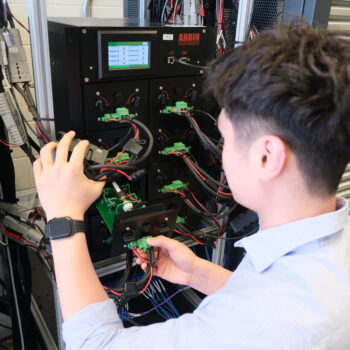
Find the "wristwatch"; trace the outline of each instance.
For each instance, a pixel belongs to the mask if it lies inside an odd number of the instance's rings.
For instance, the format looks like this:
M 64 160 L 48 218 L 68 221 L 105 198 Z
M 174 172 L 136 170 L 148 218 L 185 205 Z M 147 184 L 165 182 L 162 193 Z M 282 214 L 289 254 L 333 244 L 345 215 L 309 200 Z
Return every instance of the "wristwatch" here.
M 68 237 L 78 232 L 85 232 L 85 228 L 84 221 L 78 220 L 74 220 L 69 217 L 62 217 L 60 218 L 54 218 L 49 221 L 46 226 L 45 231 L 46 237 L 53 240 Z

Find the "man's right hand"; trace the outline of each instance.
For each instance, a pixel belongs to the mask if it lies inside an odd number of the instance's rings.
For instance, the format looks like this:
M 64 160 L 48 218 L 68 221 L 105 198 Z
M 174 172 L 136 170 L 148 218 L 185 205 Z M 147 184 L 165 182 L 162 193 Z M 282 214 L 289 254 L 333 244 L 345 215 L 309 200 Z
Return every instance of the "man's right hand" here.
M 190 285 L 197 265 L 200 260 L 187 246 L 180 242 L 163 236 L 158 236 L 147 239 L 148 244 L 154 247 L 155 253 L 156 263 L 153 269 L 153 274 L 171 282 L 184 285 Z M 146 268 L 146 263 L 143 263 L 139 258 L 135 261 L 144 269 Z
M 156 263 L 153 269 L 154 275 L 158 276 L 170 282 L 189 286 L 207 295 L 213 294 L 225 284 L 232 274 L 232 272 L 218 265 L 198 257 L 185 245 L 176 240 L 161 236 L 148 238 L 147 242 L 154 247 L 155 253 Z M 146 264 L 138 258 L 136 261 L 145 270 Z M 146 253 L 139 250 L 141 257 L 146 257 Z

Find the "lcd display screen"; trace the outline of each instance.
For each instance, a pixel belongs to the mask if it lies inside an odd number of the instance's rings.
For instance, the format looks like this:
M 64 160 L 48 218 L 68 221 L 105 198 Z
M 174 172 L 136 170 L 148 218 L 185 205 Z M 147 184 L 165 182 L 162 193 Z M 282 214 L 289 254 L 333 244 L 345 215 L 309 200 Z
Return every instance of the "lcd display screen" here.
M 128 41 L 118 42 L 108 41 L 108 66 L 109 70 L 141 69 L 150 69 L 150 42 L 144 41 Z

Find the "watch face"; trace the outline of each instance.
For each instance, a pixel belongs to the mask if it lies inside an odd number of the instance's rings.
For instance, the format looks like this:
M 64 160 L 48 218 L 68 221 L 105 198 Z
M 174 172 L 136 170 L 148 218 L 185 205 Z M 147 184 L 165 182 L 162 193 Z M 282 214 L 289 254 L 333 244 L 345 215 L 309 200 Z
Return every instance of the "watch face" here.
M 48 233 L 50 238 L 58 238 L 70 236 L 73 232 L 72 231 L 71 219 L 69 218 L 59 218 L 57 219 L 52 219 L 48 224 Z

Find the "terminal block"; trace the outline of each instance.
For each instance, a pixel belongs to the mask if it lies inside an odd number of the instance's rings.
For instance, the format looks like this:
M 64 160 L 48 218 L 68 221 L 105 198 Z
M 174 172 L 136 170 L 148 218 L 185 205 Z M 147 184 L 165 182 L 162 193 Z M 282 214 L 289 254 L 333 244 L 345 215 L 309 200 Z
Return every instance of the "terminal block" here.
M 119 157 L 118 155 L 118 158 L 113 161 L 113 163 L 118 163 L 122 161 L 128 161 L 130 157 L 128 153 L 126 152 L 122 153 Z M 110 157 L 112 158 L 107 158 L 107 162 L 109 162 L 115 157 Z
M 135 115 L 130 113 L 128 109 L 124 107 L 118 107 L 120 108 L 116 108 L 115 113 L 109 113 L 105 114 L 101 117 L 101 121 L 104 122 L 110 122 L 109 118 L 110 119 L 112 119 L 121 120 L 123 116 L 124 117 L 132 118 L 136 116 Z
M 175 105 L 176 106 L 168 106 L 161 110 L 161 113 L 166 114 L 178 114 L 180 115 L 185 111 L 189 112 L 190 111 L 194 108 L 189 106 L 188 106 L 187 102 L 183 101 L 177 101 Z
M 168 153 L 174 152 L 178 152 L 187 153 L 190 151 L 190 147 L 187 147 L 184 143 L 180 142 L 177 142 L 172 145 L 174 146 L 167 147 L 160 151 L 160 154 L 164 155 L 168 155 Z
M 180 216 L 177 216 L 176 220 L 176 224 L 185 224 L 186 222 L 185 218 Z
M 188 184 L 185 183 L 180 180 L 173 180 L 171 184 L 163 186 L 160 190 L 161 192 L 174 191 L 183 190 L 183 189 L 188 187 Z
M 130 242 L 128 245 L 127 245 L 129 249 L 138 248 L 144 251 L 145 251 L 149 248 L 151 248 L 151 246 L 147 243 L 147 239 L 152 237 L 150 236 L 145 236 L 147 237 L 143 237 L 135 241 Z

